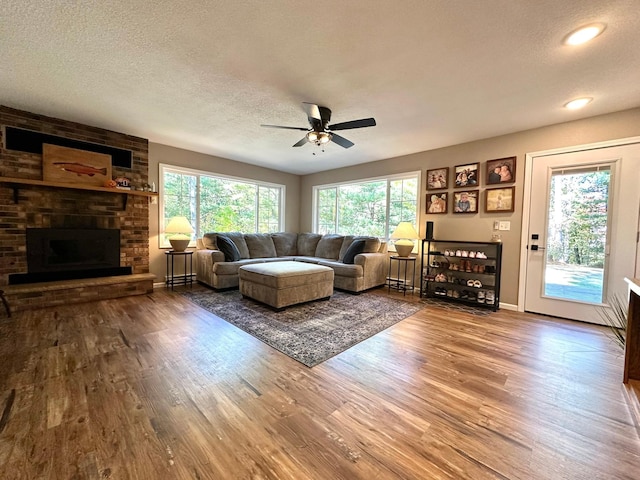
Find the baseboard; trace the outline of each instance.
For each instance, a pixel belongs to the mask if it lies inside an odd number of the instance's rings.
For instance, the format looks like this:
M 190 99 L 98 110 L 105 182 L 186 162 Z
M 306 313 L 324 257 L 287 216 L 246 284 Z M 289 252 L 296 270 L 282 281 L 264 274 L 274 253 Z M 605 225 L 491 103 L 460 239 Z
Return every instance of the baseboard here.
M 500 306 L 499 304 L 500 309 L 508 310 L 513 311 L 518 311 L 518 306 L 516 305 L 500 302 Z

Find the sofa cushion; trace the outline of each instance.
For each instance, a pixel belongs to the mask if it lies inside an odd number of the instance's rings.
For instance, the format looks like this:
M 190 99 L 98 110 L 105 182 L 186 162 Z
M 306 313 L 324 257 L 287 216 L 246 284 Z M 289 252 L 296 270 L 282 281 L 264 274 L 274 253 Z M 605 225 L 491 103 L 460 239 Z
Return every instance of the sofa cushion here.
M 203 236 L 202 240 L 203 246 L 205 249 L 216 250 L 218 249 L 216 240 L 217 234 L 215 233 L 205 233 Z
M 272 233 L 271 236 L 276 252 L 277 256 L 293 256 L 297 254 L 297 245 L 298 233 Z
M 298 235 L 297 242 L 297 251 L 296 255 L 307 256 L 311 257 L 315 256 L 316 250 L 318 243 L 322 236 L 321 234 L 309 233 L 302 233 Z
M 214 264 L 213 268 L 213 272 L 217 275 L 237 275 L 239 268 L 243 265 L 262 263 L 264 263 L 264 261 L 260 259 L 245 259 L 235 262 L 219 262 Z
M 340 254 L 338 258 L 339 261 L 343 261 L 346 253 L 348 249 L 355 240 L 365 240 L 365 244 L 364 248 L 361 253 L 377 253 L 380 247 L 381 243 L 380 239 L 376 237 L 370 236 L 357 236 L 349 235 L 345 236 L 340 250 Z
M 378 253 L 382 242 L 379 238 L 375 237 L 357 237 L 357 238 L 365 240 L 365 245 L 362 253 Z
M 239 232 L 225 232 L 224 234 L 230 239 L 231 239 L 236 246 L 240 254 L 240 258 L 243 259 L 251 258 L 250 255 L 249 250 L 246 243 L 244 234 Z
M 218 234 L 216 240 L 218 248 L 224 255 L 226 262 L 232 262 L 240 260 L 240 253 L 237 248 L 233 241 L 223 234 Z
M 345 236 L 334 234 L 327 234 L 322 236 L 317 245 L 315 255 L 317 257 L 336 260 L 339 258 L 340 250 Z
M 269 258 L 277 256 L 274 244 L 270 234 L 246 234 L 244 236 L 249 252 L 251 258 Z
M 348 265 L 337 261 L 325 260 L 321 260 L 318 265 L 330 267 L 333 269 L 336 277 L 343 277 L 356 278 L 364 276 L 364 270 L 362 265 L 358 265 L 354 264 Z
M 342 261 L 346 264 L 354 264 L 354 260 L 356 255 L 363 253 L 366 244 L 366 240 L 362 239 L 358 239 L 353 241 L 345 253 Z

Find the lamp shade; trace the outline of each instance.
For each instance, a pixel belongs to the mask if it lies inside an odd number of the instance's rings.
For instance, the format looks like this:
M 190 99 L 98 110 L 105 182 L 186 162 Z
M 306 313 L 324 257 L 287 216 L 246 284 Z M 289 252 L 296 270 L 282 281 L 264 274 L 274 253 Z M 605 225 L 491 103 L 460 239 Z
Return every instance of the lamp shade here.
M 400 222 L 390 237 L 395 240 L 394 245 L 399 256 L 404 257 L 408 257 L 413 249 L 414 247 L 414 240 L 419 238 L 415 229 L 411 222 Z
M 188 246 L 191 240 L 190 234 L 194 232 L 194 230 L 187 218 L 183 216 L 176 216 L 171 219 L 164 230 L 165 234 L 172 234 L 169 240 L 174 250 L 180 252 L 184 251 Z

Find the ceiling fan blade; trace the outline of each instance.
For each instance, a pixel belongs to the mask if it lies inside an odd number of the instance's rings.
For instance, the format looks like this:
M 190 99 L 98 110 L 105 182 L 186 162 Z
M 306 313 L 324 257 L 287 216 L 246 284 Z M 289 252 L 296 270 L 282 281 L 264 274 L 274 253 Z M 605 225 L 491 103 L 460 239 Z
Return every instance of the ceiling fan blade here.
M 310 103 L 304 102 L 303 103 L 303 107 L 308 117 L 311 118 L 321 121 L 322 121 L 322 119 L 318 105 Z
M 360 128 L 367 127 L 376 126 L 376 122 L 374 118 L 368 118 L 364 119 L 356 120 L 334 124 L 327 127 L 330 131 L 340 130 Z
M 262 124 L 259 126 L 269 128 L 286 129 L 304 131 L 308 131 L 309 129 L 310 128 L 284 126 Z
M 294 143 L 293 147 L 299 147 L 304 145 L 309 142 L 306 136 L 299 141 L 295 144 Z
M 332 134 L 331 139 L 334 143 L 336 143 L 344 148 L 349 148 L 355 145 L 354 143 L 345 138 L 341 136 L 336 134 Z

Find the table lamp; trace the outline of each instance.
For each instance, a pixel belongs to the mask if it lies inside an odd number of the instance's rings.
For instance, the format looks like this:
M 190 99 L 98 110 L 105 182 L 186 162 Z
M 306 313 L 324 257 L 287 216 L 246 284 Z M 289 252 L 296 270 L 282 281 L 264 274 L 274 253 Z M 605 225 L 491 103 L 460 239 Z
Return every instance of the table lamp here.
M 414 240 L 419 238 L 415 229 L 411 222 L 400 222 L 392 234 L 390 239 L 395 239 L 394 245 L 399 256 L 404 257 L 408 257 L 413 249 L 415 244 Z
M 191 240 L 190 234 L 194 232 L 194 230 L 187 218 L 183 216 L 176 216 L 170 220 L 164 231 L 165 234 L 173 234 L 169 237 L 169 241 L 174 251 L 179 252 L 183 252 L 188 246 Z

